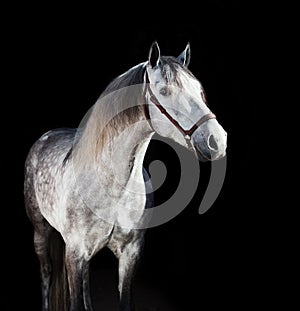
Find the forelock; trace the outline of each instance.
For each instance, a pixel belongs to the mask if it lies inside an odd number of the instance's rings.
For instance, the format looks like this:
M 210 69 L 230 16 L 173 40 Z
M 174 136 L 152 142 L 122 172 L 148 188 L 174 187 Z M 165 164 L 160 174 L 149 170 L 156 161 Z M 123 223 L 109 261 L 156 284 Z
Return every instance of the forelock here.
M 177 58 L 170 56 L 161 56 L 159 64 L 159 67 L 161 71 L 162 76 L 164 80 L 167 84 L 174 84 L 182 89 L 182 85 L 181 76 L 183 72 L 188 73 L 191 77 L 195 78 L 192 73 L 177 60 Z

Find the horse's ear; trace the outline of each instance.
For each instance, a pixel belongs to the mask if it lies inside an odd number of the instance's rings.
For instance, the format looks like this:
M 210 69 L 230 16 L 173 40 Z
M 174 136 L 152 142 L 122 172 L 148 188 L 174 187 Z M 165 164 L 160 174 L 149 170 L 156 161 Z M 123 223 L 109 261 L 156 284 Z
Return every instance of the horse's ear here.
M 183 66 L 188 67 L 188 66 L 190 62 L 191 52 L 190 47 L 190 43 L 188 43 L 185 49 L 177 58 L 178 60 Z
M 157 42 L 156 41 L 152 43 L 149 53 L 149 58 L 148 56 L 149 63 L 152 68 L 158 65 L 159 60 L 160 56 L 160 50 Z

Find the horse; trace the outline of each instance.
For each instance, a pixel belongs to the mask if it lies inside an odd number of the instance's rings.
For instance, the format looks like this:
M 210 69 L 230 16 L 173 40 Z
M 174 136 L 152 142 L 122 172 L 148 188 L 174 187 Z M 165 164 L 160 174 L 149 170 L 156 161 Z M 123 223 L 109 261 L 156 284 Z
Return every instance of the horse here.
M 147 224 L 143 219 L 144 211 L 154 208 L 151 181 L 143 165 L 144 156 L 154 133 L 171 139 L 193 152 L 199 161 L 212 161 L 222 158 L 226 154 L 227 134 L 207 105 L 202 85 L 188 68 L 191 53 L 189 43 L 178 57 L 161 55 L 158 43 L 153 41 L 146 61 L 135 66 L 111 81 L 87 114 L 78 129 L 62 128 L 51 130 L 40 137 L 30 148 L 25 164 L 24 192 L 26 213 L 34 228 L 34 246 L 40 265 L 43 311 L 66 310 L 93 310 L 89 284 L 89 262 L 103 247 L 108 247 L 118 259 L 118 286 L 121 311 L 134 311 L 132 286 L 137 265 L 141 256 Z

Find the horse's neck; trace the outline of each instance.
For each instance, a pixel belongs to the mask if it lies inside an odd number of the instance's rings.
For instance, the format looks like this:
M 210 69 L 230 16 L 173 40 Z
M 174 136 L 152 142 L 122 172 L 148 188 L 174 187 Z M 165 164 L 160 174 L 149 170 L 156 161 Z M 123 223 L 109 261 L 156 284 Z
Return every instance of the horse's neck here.
M 145 121 L 140 121 L 127 128 L 114 138 L 111 143 L 104 149 L 100 159 L 100 163 L 105 164 L 106 170 L 106 174 L 115 181 L 110 180 L 113 183 L 117 183 L 123 187 L 130 191 L 136 191 L 138 187 L 144 187 L 142 171 L 144 157 L 151 138 L 153 134 L 145 125 L 147 125 Z
M 98 129 L 92 125 L 91 127 L 89 122 L 94 122 L 93 119 L 87 122 L 86 126 L 76 147 L 74 162 L 75 173 L 93 182 L 90 186 L 96 185 L 110 190 L 114 190 L 114 196 L 118 197 L 120 194 L 116 192 L 127 190 L 135 192 L 140 192 L 144 187 L 142 168 L 144 157 L 153 132 L 141 111 L 131 122 L 125 123 L 119 127 L 116 123 L 112 131 L 114 134 L 108 138 L 104 138 L 105 143 L 99 143 L 100 134 L 97 134 Z M 98 150 L 97 145 L 102 147 Z M 93 177 L 97 180 L 92 180 Z

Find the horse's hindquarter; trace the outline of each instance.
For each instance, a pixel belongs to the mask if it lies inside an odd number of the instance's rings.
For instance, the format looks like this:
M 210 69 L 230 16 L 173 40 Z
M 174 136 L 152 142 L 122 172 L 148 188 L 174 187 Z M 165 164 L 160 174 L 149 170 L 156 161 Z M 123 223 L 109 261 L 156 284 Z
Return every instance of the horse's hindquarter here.
M 25 166 L 25 199 L 30 196 L 34 197 L 41 213 L 50 224 L 60 232 L 61 220 L 61 216 L 64 212 L 64 201 L 68 192 L 66 186 L 67 178 L 71 183 L 71 176 L 70 165 L 66 163 L 68 156 L 72 149 L 72 146 L 76 131 L 75 129 L 57 129 L 46 133 L 33 145 L 28 155 Z M 33 206 L 27 206 L 28 214 Z

